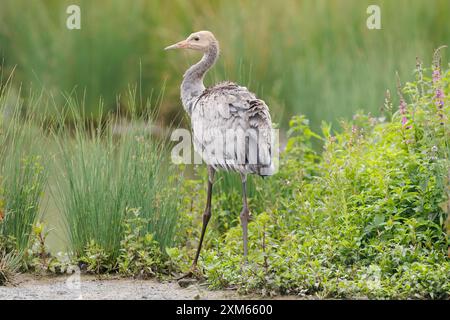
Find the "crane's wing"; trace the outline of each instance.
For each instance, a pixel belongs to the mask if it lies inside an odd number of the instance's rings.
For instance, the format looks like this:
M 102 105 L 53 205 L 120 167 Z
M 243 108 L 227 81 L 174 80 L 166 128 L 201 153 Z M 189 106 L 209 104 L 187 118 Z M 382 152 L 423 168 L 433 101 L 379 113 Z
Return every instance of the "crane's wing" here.
M 199 97 L 193 107 L 191 117 L 194 145 L 195 149 L 202 157 L 205 162 L 214 166 L 238 171 L 244 173 L 254 173 L 262 175 L 269 175 L 273 173 L 272 154 L 272 147 L 273 139 L 271 118 L 267 105 L 246 88 L 229 82 L 225 82 L 209 88 Z

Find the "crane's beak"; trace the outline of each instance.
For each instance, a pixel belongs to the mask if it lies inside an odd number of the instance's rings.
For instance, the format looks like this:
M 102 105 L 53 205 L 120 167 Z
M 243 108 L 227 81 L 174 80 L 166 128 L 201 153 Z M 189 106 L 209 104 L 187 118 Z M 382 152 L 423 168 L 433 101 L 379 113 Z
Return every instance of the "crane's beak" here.
M 184 40 L 169 46 L 164 49 L 165 50 L 177 49 L 181 49 L 188 48 L 189 46 L 189 44 L 187 40 Z

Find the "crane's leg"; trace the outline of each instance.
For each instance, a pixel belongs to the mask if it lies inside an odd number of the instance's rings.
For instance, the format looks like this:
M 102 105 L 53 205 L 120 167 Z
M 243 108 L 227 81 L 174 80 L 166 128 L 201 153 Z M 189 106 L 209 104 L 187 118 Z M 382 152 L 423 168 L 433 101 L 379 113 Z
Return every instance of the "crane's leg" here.
M 204 212 L 203 215 L 203 221 L 201 235 L 198 246 L 195 258 L 192 265 L 192 269 L 195 270 L 197 264 L 203 241 L 205 232 L 209 221 L 211 216 L 211 206 L 212 190 L 214 179 L 215 170 L 212 166 L 208 166 L 208 177 L 207 198 L 206 207 Z
M 248 223 L 250 219 L 250 213 L 248 208 L 247 199 L 247 185 L 246 187 L 247 179 L 247 175 L 245 174 L 241 174 L 242 185 L 243 193 L 242 198 L 243 196 L 243 208 L 240 215 L 241 223 L 243 231 L 243 239 L 244 257 L 244 261 L 246 261 L 248 252 Z
M 214 179 L 215 172 L 214 167 L 208 166 L 208 179 L 207 198 L 206 207 L 202 217 L 203 222 L 202 225 L 201 237 L 200 238 L 196 254 L 193 263 L 189 272 L 175 279 L 183 282 L 183 279 L 193 276 L 197 273 L 197 264 L 202 245 L 206 228 L 210 219 L 211 215 L 211 206 L 212 190 Z

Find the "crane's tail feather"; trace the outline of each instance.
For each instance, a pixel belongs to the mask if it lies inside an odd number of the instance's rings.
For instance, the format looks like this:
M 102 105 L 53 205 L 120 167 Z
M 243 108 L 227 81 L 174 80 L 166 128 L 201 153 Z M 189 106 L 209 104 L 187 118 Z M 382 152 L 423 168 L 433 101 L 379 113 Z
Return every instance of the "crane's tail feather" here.
M 275 172 L 275 167 L 273 162 L 269 165 L 271 166 L 261 166 L 259 169 L 259 173 L 258 173 L 260 176 L 265 177 L 273 175 Z

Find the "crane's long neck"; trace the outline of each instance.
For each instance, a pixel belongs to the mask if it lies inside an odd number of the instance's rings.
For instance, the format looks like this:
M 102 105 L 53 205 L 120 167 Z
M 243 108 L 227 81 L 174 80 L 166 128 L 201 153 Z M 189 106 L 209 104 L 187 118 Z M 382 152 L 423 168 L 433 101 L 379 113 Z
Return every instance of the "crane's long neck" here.
M 190 115 L 192 111 L 192 108 L 197 98 L 202 94 L 205 89 L 203 82 L 204 76 L 209 69 L 214 65 L 218 57 L 219 53 L 219 46 L 217 42 L 213 42 L 209 48 L 204 54 L 201 60 L 197 63 L 189 68 L 185 73 L 183 77 L 183 81 L 181 85 L 181 97 L 183 105 L 185 109 L 188 113 Z

